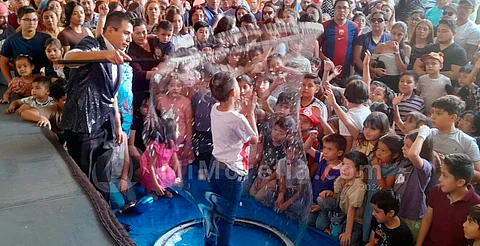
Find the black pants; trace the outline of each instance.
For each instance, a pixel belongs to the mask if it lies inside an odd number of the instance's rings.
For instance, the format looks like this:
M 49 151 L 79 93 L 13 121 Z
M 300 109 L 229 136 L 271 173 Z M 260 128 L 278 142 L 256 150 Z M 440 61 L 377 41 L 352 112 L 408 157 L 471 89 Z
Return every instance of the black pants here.
M 99 191 L 104 195 L 109 191 L 108 183 L 109 181 L 105 168 L 109 161 L 112 152 L 113 142 L 108 140 L 109 136 L 113 136 L 111 126 L 107 121 L 102 127 L 96 131 L 91 133 L 78 133 L 66 130 L 65 135 L 68 151 L 71 157 Z

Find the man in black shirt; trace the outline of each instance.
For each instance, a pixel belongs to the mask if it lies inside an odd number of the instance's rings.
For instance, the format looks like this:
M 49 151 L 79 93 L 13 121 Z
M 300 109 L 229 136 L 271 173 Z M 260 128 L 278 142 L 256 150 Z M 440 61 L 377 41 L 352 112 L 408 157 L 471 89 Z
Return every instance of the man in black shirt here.
M 420 57 L 425 54 L 429 54 L 431 52 L 439 52 L 443 53 L 444 57 L 444 62 L 443 67 L 440 72 L 451 79 L 453 84 L 455 85 L 458 78 L 460 68 L 467 64 L 467 57 L 465 49 L 459 45 L 454 42 L 454 38 L 456 27 L 455 22 L 448 20 L 440 20 L 437 30 L 437 39 L 438 43 L 432 44 L 427 46 L 423 49 L 423 53 L 418 57 Z M 413 70 L 419 76 L 425 74 L 424 62 L 423 62 L 418 58 L 415 62 Z

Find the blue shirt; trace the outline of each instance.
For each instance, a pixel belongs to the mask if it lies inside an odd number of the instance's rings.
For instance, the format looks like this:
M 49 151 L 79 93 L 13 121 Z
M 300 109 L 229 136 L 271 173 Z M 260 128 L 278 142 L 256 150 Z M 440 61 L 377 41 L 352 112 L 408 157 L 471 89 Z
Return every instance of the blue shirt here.
M 433 26 L 437 26 L 443 14 L 443 9 L 441 9 L 436 6 L 427 11 L 425 15 L 427 19 L 431 21 Z
M 369 32 L 361 35 L 354 41 L 354 45 L 358 45 L 362 46 L 361 59 L 363 60 L 365 56 L 365 52 L 368 50 L 372 54 L 376 47 L 379 43 L 384 43 L 390 40 L 390 34 L 389 34 L 385 32 L 382 34 L 381 38 L 378 43 L 375 43 L 375 42 L 372 37 L 372 33 L 371 31 Z
M 130 137 L 130 131 L 133 120 L 132 110 L 133 111 L 132 105 L 133 101 L 132 83 L 133 77 L 133 68 L 126 64 L 122 65 L 122 74 L 120 80 L 121 84 L 118 91 L 117 100 L 119 112 L 122 116 L 123 120 L 122 125 L 122 130 L 126 133 L 128 138 Z
M 52 37 L 45 33 L 37 31 L 32 39 L 25 39 L 20 31 L 6 38 L 1 50 L 1 55 L 11 60 L 15 59 L 17 57 L 21 54 L 28 55 L 33 58 L 33 62 L 34 66 L 33 73 L 36 74 L 40 73 L 40 68 L 46 67 L 46 75 L 49 76 L 56 75 L 47 58 L 45 52 L 45 41 Z
M 204 10 L 205 14 L 206 22 L 211 26 L 213 26 L 215 22 L 216 16 L 218 14 L 223 14 L 223 12 L 219 7 L 216 11 L 212 9 L 207 5 L 206 4 Z
M 318 169 L 317 167 L 316 173 L 312 182 L 312 186 L 313 202 L 316 203 L 317 197 L 322 191 L 327 190 L 334 191 L 334 183 L 336 179 L 340 176 L 340 169 L 336 169 L 328 168 L 329 167 L 325 159 L 319 162 L 321 152 L 317 150 L 315 154 L 314 162 L 319 164 Z

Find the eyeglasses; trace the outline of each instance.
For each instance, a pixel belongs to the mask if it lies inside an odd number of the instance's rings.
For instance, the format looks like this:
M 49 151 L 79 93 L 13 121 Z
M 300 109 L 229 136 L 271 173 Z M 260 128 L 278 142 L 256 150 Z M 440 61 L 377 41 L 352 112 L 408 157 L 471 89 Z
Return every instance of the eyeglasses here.
M 24 19 L 20 19 L 23 21 L 28 22 L 38 22 L 38 19 L 22 18 Z
M 452 16 L 457 13 L 453 12 L 444 11 L 443 14 L 444 15 Z
M 383 23 L 384 21 L 384 19 L 382 18 L 371 18 L 371 22 L 374 23 Z
M 273 11 L 264 11 L 263 14 L 266 15 L 272 15 L 273 13 Z

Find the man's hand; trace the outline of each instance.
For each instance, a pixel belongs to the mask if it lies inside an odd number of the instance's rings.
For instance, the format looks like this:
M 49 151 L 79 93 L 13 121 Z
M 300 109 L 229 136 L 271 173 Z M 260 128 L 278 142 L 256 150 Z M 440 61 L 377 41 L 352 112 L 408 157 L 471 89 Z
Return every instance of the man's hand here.
M 114 64 L 122 64 L 126 61 L 130 61 L 132 60 L 124 51 L 118 50 L 110 50 L 106 58 L 108 60 Z

